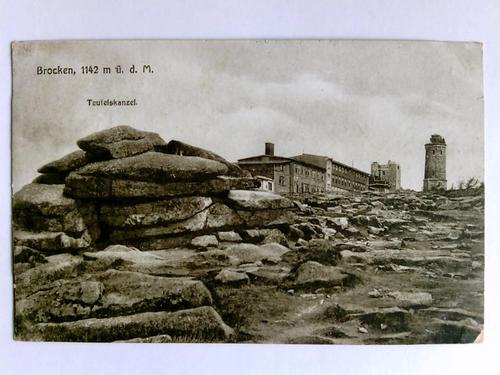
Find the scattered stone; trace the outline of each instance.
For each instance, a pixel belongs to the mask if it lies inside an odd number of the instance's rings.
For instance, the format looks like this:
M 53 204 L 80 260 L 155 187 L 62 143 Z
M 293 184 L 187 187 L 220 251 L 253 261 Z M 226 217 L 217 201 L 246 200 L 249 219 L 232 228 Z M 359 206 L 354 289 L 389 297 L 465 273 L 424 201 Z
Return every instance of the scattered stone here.
M 369 333 L 367 329 L 361 326 L 359 327 L 358 328 L 358 332 L 365 334 L 368 334 Z
M 413 307 L 413 308 L 418 307 L 423 307 L 431 305 L 433 301 L 431 294 L 426 292 L 402 292 L 396 291 L 398 292 L 393 292 L 387 294 L 396 300 L 397 306 L 406 308 Z
M 249 284 L 249 277 L 244 273 L 237 272 L 229 270 L 225 269 L 227 270 L 222 270 L 215 278 L 215 280 L 219 281 L 223 284 L 240 285 L 245 284 Z
M 374 289 L 368 293 L 368 296 L 372 298 L 382 298 L 384 296 L 382 292 L 378 289 Z
M 399 331 L 407 329 L 412 315 L 406 310 L 395 307 L 393 308 L 382 308 L 369 310 L 359 313 L 350 314 L 350 319 L 354 318 L 360 320 L 364 324 L 369 326 L 375 329 L 379 329 L 382 324 L 386 325 L 388 330 Z
M 345 217 L 334 217 L 336 218 L 331 218 L 331 221 L 335 227 L 336 230 L 344 230 L 348 228 L 349 224 L 349 222 L 347 218 Z

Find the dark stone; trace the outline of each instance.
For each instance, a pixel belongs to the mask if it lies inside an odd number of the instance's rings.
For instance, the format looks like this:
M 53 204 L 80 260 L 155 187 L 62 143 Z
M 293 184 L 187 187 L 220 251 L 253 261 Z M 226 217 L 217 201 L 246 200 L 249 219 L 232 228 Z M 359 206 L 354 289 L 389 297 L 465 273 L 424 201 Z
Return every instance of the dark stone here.
M 65 184 L 65 179 L 67 176 L 67 174 L 47 173 L 38 176 L 31 182 L 34 183 L 38 184 L 55 185 Z
M 38 169 L 38 173 L 55 174 L 66 174 L 72 171 L 82 167 L 90 162 L 85 151 L 78 150 L 70 153 L 59 159 L 46 164 Z
M 113 179 L 105 177 L 87 176 L 80 175 L 73 171 L 66 180 L 66 186 L 64 192 L 68 196 L 79 198 L 98 198 L 102 199 L 119 198 L 164 198 L 180 196 L 190 196 L 194 195 L 209 196 L 221 194 L 235 188 L 243 189 L 256 187 L 258 180 L 251 178 L 238 178 L 224 177 L 220 176 L 216 178 L 204 181 L 196 182 L 177 182 L 163 183 L 139 181 L 135 181 L 120 179 Z
M 155 147 L 166 143 L 159 135 L 155 133 L 137 130 L 129 126 L 117 126 L 112 128 L 97 132 L 90 135 L 77 141 L 78 146 L 89 154 L 94 158 L 102 160 L 124 158 L 154 150 Z

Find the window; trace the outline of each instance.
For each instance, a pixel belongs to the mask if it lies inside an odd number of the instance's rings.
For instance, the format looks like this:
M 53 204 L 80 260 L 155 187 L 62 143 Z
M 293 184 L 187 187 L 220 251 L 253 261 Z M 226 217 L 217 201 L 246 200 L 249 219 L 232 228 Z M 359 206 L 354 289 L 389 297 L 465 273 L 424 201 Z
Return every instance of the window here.
M 279 176 L 279 184 L 282 186 L 286 185 L 285 184 L 285 177 L 283 176 Z

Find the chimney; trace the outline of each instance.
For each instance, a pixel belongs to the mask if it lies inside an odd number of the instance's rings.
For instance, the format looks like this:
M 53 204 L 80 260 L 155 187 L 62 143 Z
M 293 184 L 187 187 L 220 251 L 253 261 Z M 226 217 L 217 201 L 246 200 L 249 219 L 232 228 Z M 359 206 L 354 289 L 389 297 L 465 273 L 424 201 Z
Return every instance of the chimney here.
M 274 156 L 274 144 L 269 142 L 266 142 L 265 145 L 265 155 L 270 156 Z

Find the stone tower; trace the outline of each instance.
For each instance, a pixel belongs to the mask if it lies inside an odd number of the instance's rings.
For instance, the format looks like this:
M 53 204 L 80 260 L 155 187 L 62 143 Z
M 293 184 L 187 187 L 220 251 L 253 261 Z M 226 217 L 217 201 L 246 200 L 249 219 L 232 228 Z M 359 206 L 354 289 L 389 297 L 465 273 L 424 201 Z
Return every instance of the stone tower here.
M 446 141 L 439 135 L 435 134 L 430 137 L 430 142 L 425 145 L 426 152 L 425 161 L 425 173 L 424 178 L 423 191 L 426 192 L 437 190 L 447 189 L 446 170 Z

